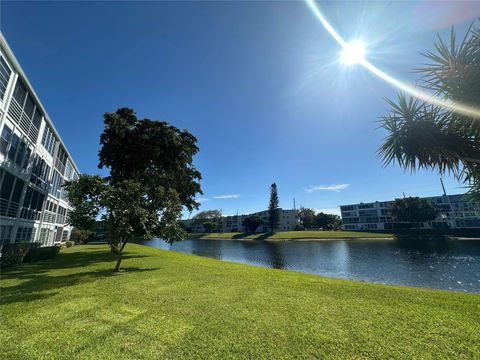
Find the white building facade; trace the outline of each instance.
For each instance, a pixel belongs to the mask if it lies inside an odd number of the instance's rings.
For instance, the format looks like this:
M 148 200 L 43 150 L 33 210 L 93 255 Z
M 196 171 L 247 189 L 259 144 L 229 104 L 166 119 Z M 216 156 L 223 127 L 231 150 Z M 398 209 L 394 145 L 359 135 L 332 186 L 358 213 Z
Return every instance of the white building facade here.
M 38 242 L 47 247 L 70 239 L 71 227 L 67 224 L 68 214 L 72 209 L 67 200 L 66 191 L 61 187 L 65 180 L 78 179 L 79 171 L 49 117 L 6 41 L 0 32 L 0 244 L 19 242 Z
M 480 203 L 465 200 L 462 194 L 457 195 L 449 195 L 430 197 L 426 197 L 425 199 L 432 202 L 440 211 L 436 219 L 432 221 L 424 222 L 420 228 L 429 229 L 480 229 Z M 390 213 L 390 207 L 394 201 L 386 201 L 380 202 L 376 202 L 353 204 L 340 206 L 343 225 L 343 230 L 390 230 L 402 226 L 402 223 L 395 222 Z
M 247 215 L 242 215 L 224 216 L 217 222 L 217 226 L 214 232 L 245 232 L 246 230 L 243 224 L 245 218 L 252 215 L 258 215 L 263 222 L 263 224 L 258 227 L 257 232 L 265 232 L 270 230 L 268 226 L 268 210 L 262 211 Z M 279 213 L 279 222 L 275 231 L 290 231 L 295 230 L 298 222 L 296 210 L 290 210 L 278 209 Z M 198 233 L 202 233 L 205 231 L 201 222 L 196 222 L 192 220 L 185 220 L 184 222 L 187 227 L 190 227 L 191 232 Z

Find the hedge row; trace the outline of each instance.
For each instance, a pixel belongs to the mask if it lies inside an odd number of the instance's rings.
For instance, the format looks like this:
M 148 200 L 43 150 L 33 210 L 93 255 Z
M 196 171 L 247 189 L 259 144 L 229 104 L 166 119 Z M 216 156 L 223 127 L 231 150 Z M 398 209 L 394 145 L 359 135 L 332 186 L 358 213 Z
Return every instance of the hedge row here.
M 48 259 L 52 258 L 59 252 L 60 248 L 59 246 L 42 247 L 41 248 L 39 243 L 35 243 L 19 242 L 21 243 L 4 244 L 1 252 L 0 263 L 0 267 L 6 267 L 19 265 L 25 262 L 31 262 L 35 261 Z

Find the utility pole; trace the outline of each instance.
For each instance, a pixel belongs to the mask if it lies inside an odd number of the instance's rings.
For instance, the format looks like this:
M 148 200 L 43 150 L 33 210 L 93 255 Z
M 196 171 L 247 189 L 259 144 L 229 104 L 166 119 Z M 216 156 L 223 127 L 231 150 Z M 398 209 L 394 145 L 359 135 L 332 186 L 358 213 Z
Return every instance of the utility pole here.
M 294 212 L 296 209 L 296 202 L 295 198 L 293 198 L 293 202 Z
M 440 180 L 443 191 L 443 196 L 447 196 L 445 188 L 443 181 L 443 180 L 440 176 Z

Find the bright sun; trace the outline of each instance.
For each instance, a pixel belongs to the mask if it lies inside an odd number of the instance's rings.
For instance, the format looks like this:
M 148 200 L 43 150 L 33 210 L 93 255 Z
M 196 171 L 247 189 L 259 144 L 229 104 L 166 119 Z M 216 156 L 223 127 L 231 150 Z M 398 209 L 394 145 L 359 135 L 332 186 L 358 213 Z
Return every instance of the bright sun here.
M 344 46 L 341 55 L 341 59 L 344 64 L 351 65 L 358 63 L 364 60 L 365 50 L 365 45 L 361 40 L 357 40 L 348 43 Z

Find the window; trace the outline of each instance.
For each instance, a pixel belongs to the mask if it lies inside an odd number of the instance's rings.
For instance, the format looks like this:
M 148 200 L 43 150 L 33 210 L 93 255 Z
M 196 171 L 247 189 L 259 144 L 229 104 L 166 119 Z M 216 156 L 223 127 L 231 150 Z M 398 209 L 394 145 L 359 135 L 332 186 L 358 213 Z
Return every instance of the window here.
M 21 214 L 21 218 L 32 220 L 39 220 L 45 199 L 45 195 L 36 190 L 30 186 L 28 186 L 25 195 L 22 207 Z
M 10 147 L 8 154 L 8 159 L 12 161 L 12 163 L 15 159 L 18 147 L 19 147 L 20 139 L 16 134 L 13 134 Z
M 58 198 L 60 197 L 60 193 L 62 184 L 62 180 L 60 174 L 57 172 L 59 171 L 54 170 L 51 185 L 51 189 L 50 193 L 54 196 Z
M 1 225 L 0 228 L 0 246 L 4 244 L 6 244 L 10 242 L 13 226 L 9 225 Z
M 4 154 L 2 155 L 7 155 L 8 144 L 9 144 L 12 133 L 12 129 L 10 128 L 6 125 L 3 126 L 5 127 L 3 127 L 0 139 L 0 153 Z
M 53 155 L 55 148 L 56 141 L 54 135 L 52 131 L 48 125 L 46 125 L 42 136 L 42 140 L 41 142 L 44 148 L 53 156 Z
M 374 205 L 372 204 L 362 204 L 358 205 L 358 208 L 361 209 L 369 209 L 374 208 Z
M 42 116 L 41 112 L 32 95 L 27 92 L 26 87 L 21 80 L 18 80 L 15 87 L 12 100 L 9 107 L 8 113 L 11 117 L 34 143 L 37 141 L 40 124 Z
M 65 177 L 69 180 L 73 180 L 73 175 L 74 171 L 73 166 L 70 161 L 67 161 L 65 173 Z
M 13 97 L 22 109 L 26 98 L 27 92 L 25 87 L 21 81 L 19 81 L 21 80 L 17 81 L 13 95 Z
M 6 89 L 7 88 L 12 71 L 5 60 L 3 56 L 0 55 L 0 100 L 3 100 L 5 95 Z
M 56 223 L 61 224 L 65 224 L 66 222 L 66 217 L 67 209 L 62 207 L 63 206 L 58 206 L 58 212 L 57 216 Z
M 16 238 L 15 242 L 32 242 L 34 238 L 35 234 L 35 229 L 32 227 L 19 227 L 17 230 Z
M 23 170 L 26 170 L 28 166 L 31 154 L 31 149 L 29 148 L 27 148 L 26 153 L 26 155 L 23 162 L 22 167 Z
M 46 190 L 48 189 L 48 180 L 50 173 L 51 168 L 45 161 L 44 159 L 37 155 L 36 154 L 33 164 L 32 171 L 30 179 L 31 183 L 42 188 Z
M 3 179 L 0 186 L 0 216 L 16 217 L 19 206 L 19 202 L 23 188 L 25 182 L 7 171 L 1 170 L 0 173 L 0 180 L 3 174 Z
M 56 204 L 49 200 L 47 200 L 43 217 L 43 221 L 49 223 L 55 223 L 56 216 L 56 212 L 57 206 Z
M 59 172 L 62 176 L 65 172 L 67 160 L 67 154 L 65 149 L 61 146 L 60 146 L 58 150 L 55 162 L 55 167 Z

